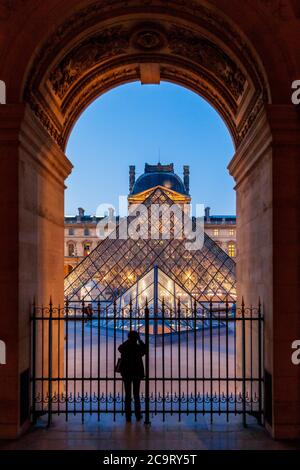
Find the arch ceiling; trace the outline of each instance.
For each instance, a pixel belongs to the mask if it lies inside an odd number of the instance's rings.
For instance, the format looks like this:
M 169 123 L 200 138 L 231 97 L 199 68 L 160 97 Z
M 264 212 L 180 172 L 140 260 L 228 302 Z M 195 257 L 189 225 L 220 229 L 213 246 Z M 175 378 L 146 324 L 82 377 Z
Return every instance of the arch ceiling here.
M 73 14 L 57 28 L 40 48 L 29 71 L 23 96 L 38 118 L 58 144 L 64 149 L 70 132 L 80 113 L 96 98 L 111 88 L 130 81 L 142 80 L 146 70 L 154 70 L 154 81 L 166 80 L 186 87 L 198 93 L 210 102 L 222 116 L 231 132 L 236 145 L 241 141 L 265 102 L 270 100 L 264 72 L 252 48 L 232 23 L 214 9 L 194 1 L 171 0 L 165 8 L 166 2 L 161 0 L 137 1 L 125 2 L 118 0 L 93 3 Z

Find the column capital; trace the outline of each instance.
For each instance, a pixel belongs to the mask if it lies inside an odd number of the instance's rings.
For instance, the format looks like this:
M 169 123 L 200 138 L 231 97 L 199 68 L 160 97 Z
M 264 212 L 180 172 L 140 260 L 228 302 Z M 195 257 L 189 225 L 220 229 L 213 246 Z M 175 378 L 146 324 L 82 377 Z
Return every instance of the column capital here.
M 39 167 L 49 171 L 59 182 L 63 182 L 70 174 L 73 166 L 61 149 L 37 119 L 28 106 L 23 104 L 9 104 L 7 105 L 0 105 L 0 145 L 16 145 L 19 150 L 19 156 L 24 151 Z
M 233 157 L 228 166 L 228 170 L 235 180 L 239 185 L 246 175 L 250 173 L 264 156 L 269 152 L 280 146 L 290 146 L 288 147 L 300 146 L 300 106 L 292 105 L 266 105 L 260 112 L 253 123 L 251 128 L 237 149 Z

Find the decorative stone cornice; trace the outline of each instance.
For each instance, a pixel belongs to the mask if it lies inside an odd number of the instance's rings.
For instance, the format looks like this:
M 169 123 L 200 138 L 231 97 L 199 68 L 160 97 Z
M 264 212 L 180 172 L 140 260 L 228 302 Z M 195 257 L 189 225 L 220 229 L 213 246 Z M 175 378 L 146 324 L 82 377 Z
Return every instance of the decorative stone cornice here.
M 174 191 L 163 186 L 158 185 L 156 187 L 148 189 L 140 193 L 128 196 L 128 203 L 131 204 L 140 204 L 144 203 L 147 198 L 158 189 L 162 190 L 174 203 L 175 204 L 189 204 L 191 201 L 191 197 L 186 195 L 181 194 Z
M 246 176 L 266 153 L 282 146 L 298 146 L 300 149 L 300 110 L 295 105 L 262 105 L 258 114 L 242 140 L 233 158 L 228 166 L 228 170 L 235 180 L 238 186 Z
M 19 137 L 20 143 L 22 147 L 32 159 L 42 169 L 48 171 L 59 184 L 64 185 L 64 181 L 68 177 L 72 170 L 73 166 L 59 146 L 55 143 L 42 126 L 38 124 L 36 117 L 27 105 L 24 111 L 24 119 L 22 120 Z
M 242 182 L 244 178 L 252 169 L 271 147 L 272 139 L 271 130 L 268 123 L 266 110 L 264 106 L 259 112 L 248 131 L 247 137 L 242 140 L 234 156 L 228 166 L 229 173 L 235 179 L 237 187 Z
M 31 158 L 32 162 L 38 166 L 40 171 L 47 171 L 56 182 L 60 185 L 64 185 L 64 181 L 71 172 L 73 167 L 71 163 L 67 158 L 61 148 L 54 141 L 28 106 L 19 104 L 13 105 L 0 105 L 0 145 L 14 145 L 18 150 L 18 159 L 25 150 L 27 157 Z

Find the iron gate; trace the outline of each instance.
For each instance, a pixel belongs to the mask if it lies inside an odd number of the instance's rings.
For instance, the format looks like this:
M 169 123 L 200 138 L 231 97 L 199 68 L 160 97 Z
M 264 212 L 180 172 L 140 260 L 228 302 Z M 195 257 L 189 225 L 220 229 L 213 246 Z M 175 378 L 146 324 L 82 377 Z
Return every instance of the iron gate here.
M 122 379 L 114 370 L 119 355 L 117 347 L 126 340 L 129 329 L 138 330 L 146 345 L 145 368 L 145 377 L 141 385 L 141 400 L 146 424 L 159 413 L 164 421 L 167 416 L 176 414 L 180 421 L 183 414 L 192 415 L 196 421 L 199 415 L 209 415 L 212 422 L 214 415 L 225 414 L 228 421 L 231 415 L 241 415 L 245 426 L 247 414 L 253 414 L 261 424 L 263 417 L 263 321 L 261 306 L 246 308 L 243 303 L 239 309 L 235 305 L 210 303 L 200 309 L 195 304 L 193 308 L 183 310 L 179 300 L 174 309 L 165 308 L 164 302 L 155 312 L 146 305 L 144 309 L 134 311 L 131 302 L 128 309 L 119 311 L 116 305 L 104 305 L 100 302 L 90 304 L 86 302 L 68 302 L 62 307 L 53 307 L 51 300 L 47 307 L 33 306 L 32 325 L 32 415 L 34 422 L 40 415 L 47 415 L 49 426 L 54 415 L 64 414 L 67 421 L 71 415 L 80 415 L 83 423 L 87 414 L 96 414 L 99 421 L 103 413 L 111 413 L 113 419 L 124 412 L 124 393 Z

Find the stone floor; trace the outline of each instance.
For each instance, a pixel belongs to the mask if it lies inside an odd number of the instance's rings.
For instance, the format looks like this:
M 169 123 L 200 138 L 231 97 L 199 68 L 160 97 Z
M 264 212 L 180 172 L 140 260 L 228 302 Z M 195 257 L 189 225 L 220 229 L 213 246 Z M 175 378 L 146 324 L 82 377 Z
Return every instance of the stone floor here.
M 257 425 L 254 420 L 249 419 L 248 427 L 244 429 L 240 421 L 240 417 L 229 417 L 231 422 L 227 423 L 223 417 L 216 417 L 212 426 L 208 417 L 199 417 L 196 424 L 192 417 L 182 417 L 182 421 L 178 423 L 178 418 L 174 416 L 169 417 L 164 424 L 160 417 L 153 417 L 151 427 L 145 427 L 143 423 L 126 424 L 120 415 L 113 423 L 111 415 L 101 417 L 100 424 L 94 416 L 88 416 L 83 426 L 79 416 L 71 417 L 67 424 L 62 417 L 54 417 L 52 426 L 48 429 L 45 425 L 45 421 L 40 420 L 38 425 L 17 441 L 0 441 L 0 450 L 110 450 L 219 450 L 283 450 L 300 449 L 300 441 L 281 442 L 272 440 L 263 428 Z

